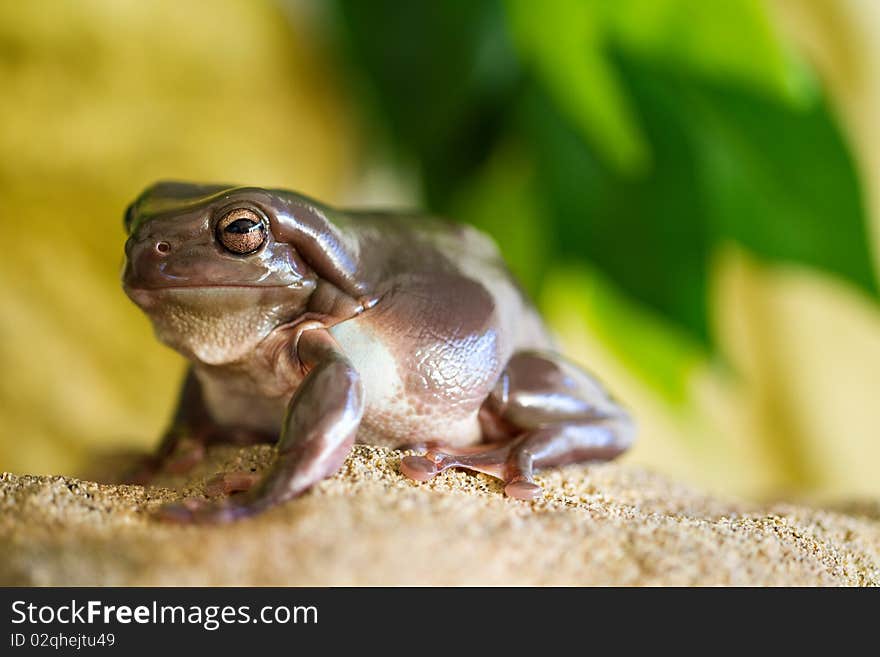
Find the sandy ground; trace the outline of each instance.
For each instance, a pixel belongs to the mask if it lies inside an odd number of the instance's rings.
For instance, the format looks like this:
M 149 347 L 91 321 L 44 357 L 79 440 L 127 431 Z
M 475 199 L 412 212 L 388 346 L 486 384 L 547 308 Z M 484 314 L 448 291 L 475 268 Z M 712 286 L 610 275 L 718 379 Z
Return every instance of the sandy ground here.
M 790 505 L 759 507 L 709 497 L 645 471 L 626 465 L 575 466 L 543 474 L 539 479 L 547 491 L 541 500 L 526 503 L 505 498 L 498 483 L 486 476 L 451 471 L 426 484 L 411 483 L 398 473 L 399 451 L 358 446 L 340 473 L 303 497 L 250 520 L 219 527 L 180 527 L 160 524 L 150 519 L 149 511 L 165 501 L 200 494 L 205 477 L 220 469 L 261 469 L 272 459 L 272 448 L 216 448 L 187 481 L 164 480 L 163 487 L 111 486 L 62 477 L 0 475 L 0 585 L 459 585 L 877 585 L 880 581 L 880 504 L 870 503 L 835 512 Z

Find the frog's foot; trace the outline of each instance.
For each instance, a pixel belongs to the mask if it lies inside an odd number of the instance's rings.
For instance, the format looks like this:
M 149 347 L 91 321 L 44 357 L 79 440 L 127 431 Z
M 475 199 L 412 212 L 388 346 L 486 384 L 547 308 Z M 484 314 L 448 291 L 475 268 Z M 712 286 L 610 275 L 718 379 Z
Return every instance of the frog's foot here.
M 205 494 L 211 497 L 216 497 L 249 490 L 259 481 L 260 477 L 259 473 L 248 471 L 234 471 L 216 474 L 205 483 Z
M 253 515 L 266 508 L 245 502 L 238 498 L 245 498 L 247 494 L 233 496 L 218 502 L 199 498 L 186 498 L 180 502 L 163 505 L 155 512 L 154 517 L 162 522 L 174 524 L 209 524 L 229 522 Z
M 407 456 L 401 462 L 401 473 L 417 481 L 425 481 L 450 468 L 461 468 L 486 474 L 503 480 L 505 494 L 516 499 L 531 500 L 542 494 L 542 488 L 533 480 L 534 471 L 540 468 L 578 462 L 605 461 L 618 456 L 628 445 L 620 439 L 626 429 L 616 417 L 577 422 L 564 422 L 541 427 L 520 436 L 501 446 L 485 444 L 479 453 L 469 449 L 467 454 L 430 450 L 423 456 Z
M 235 471 L 215 475 L 207 481 L 204 490 L 207 499 L 203 497 L 188 497 L 178 502 L 166 504 L 153 513 L 153 517 L 162 522 L 177 524 L 217 524 L 231 522 L 256 515 L 283 500 L 280 494 L 271 490 L 272 479 L 271 474 L 268 478 L 258 473 L 247 471 Z M 270 488 L 267 494 L 267 483 Z
M 154 455 L 143 458 L 121 479 L 124 484 L 147 485 L 151 482 L 161 473 L 184 474 L 190 471 L 204 459 L 206 451 L 204 441 L 196 438 L 182 438 L 176 442 L 171 452 L 164 456 Z
M 408 456 L 402 459 L 400 469 L 405 476 L 417 481 L 427 481 L 449 468 L 460 468 L 486 474 L 502 480 L 505 485 L 505 493 L 511 497 L 527 500 L 533 499 L 541 494 L 541 487 L 534 482 L 529 464 L 525 468 L 517 466 L 517 456 L 523 448 L 524 439 L 520 439 L 501 446 L 490 444 L 468 448 L 441 451 L 432 449 L 423 456 Z
M 234 471 L 216 474 L 205 483 L 204 492 L 210 498 L 223 498 L 211 500 L 193 497 L 186 498 L 180 502 L 168 504 L 159 508 L 155 515 L 158 520 L 174 523 L 199 523 L 232 521 L 254 513 L 256 509 L 253 504 L 242 504 L 248 496 L 231 494 L 252 490 L 261 477 L 259 473 L 248 471 Z

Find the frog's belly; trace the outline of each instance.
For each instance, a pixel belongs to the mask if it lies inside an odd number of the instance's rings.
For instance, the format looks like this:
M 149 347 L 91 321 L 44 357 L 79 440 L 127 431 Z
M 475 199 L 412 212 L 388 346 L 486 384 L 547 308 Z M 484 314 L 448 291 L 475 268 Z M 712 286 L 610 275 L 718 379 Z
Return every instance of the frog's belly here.
M 481 436 L 479 424 L 476 414 L 472 417 L 452 423 L 422 421 L 418 418 L 402 416 L 393 416 L 379 412 L 372 413 L 368 407 L 356 438 L 356 442 L 366 444 L 397 448 L 433 442 L 454 446 L 466 446 L 479 442 Z
M 409 374 L 408 370 L 392 352 L 391 348 L 367 322 L 349 321 L 333 326 L 330 331 L 361 376 L 365 394 L 365 412 L 357 438 L 357 442 L 389 446 L 434 441 L 455 445 L 473 444 L 481 439 L 478 411 L 485 396 L 481 390 L 458 399 L 438 398 L 428 394 L 413 394 L 412 383 L 404 380 Z

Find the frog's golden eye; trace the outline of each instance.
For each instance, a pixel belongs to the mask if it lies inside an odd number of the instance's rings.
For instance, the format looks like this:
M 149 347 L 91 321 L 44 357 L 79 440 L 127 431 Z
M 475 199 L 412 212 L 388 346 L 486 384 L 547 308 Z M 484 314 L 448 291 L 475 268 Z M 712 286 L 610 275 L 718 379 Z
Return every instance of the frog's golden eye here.
M 217 224 L 216 231 L 217 238 L 224 248 L 237 255 L 246 255 L 257 251 L 265 241 L 267 236 L 266 227 L 264 221 L 255 211 L 245 208 L 231 210 L 225 214 Z

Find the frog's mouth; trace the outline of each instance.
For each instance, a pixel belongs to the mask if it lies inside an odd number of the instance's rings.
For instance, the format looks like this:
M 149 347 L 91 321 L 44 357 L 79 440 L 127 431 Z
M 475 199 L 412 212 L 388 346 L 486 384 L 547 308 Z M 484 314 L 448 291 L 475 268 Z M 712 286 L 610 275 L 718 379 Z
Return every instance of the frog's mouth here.
M 232 301 L 246 295 L 251 301 L 256 297 L 264 296 L 267 291 L 271 297 L 273 292 L 280 293 L 284 290 L 297 289 L 298 286 L 264 285 L 237 285 L 221 284 L 219 285 L 169 285 L 157 287 L 147 287 L 123 285 L 124 290 L 128 297 L 143 309 L 147 310 L 175 298 L 184 303 L 197 305 L 202 302 L 213 305 L 227 298 Z

